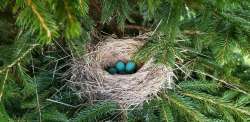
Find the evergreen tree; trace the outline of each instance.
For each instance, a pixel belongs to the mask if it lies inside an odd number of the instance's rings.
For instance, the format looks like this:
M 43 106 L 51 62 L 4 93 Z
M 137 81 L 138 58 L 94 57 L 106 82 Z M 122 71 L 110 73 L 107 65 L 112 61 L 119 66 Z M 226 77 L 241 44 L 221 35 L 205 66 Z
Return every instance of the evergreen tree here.
M 84 103 L 87 98 L 80 98 L 68 85 L 61 76 L 69 68 L 68 64 L 70 60 L 85 54 L 85 44 L 89 42 L 96 45 L 99 35 L 115 35 L 119 37 L 130 36 L 136 36 L 143 33 L 149 33 L 150 37 L 147 42 L 137 53 L 134 58 L 139 61 L 155 57 L 157 63 L 161 63 L 172 67 L 177 77 L 175 89 L 160 92 L 158 97 L 144 104 L 142 109 L 136 109 L 127 112 L 127 121 L 136 122 L 144 121 L 153 122 L 157 121 L 176 122 L 196 122 L 216 121 L 245 122 L 250 121 L 250 62 L 249 58 L 250 50 L 250 0 L 244 0 L 92 0 L 88 1 L 82 0 L 0 0 L 0 122 L 17 121 L 70 122 L 104 121 L 108 120 L 117 121 L 121 119 L 118 106 L 111 101 L 92 103 Z

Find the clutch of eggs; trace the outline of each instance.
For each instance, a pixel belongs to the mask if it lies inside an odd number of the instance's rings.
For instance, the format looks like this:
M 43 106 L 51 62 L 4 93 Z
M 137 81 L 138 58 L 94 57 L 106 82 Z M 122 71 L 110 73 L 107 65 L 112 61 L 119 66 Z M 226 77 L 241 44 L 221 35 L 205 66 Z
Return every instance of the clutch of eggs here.
M 131 74 L 135 73 L 137 69 L 137 65 L 136 64 L 134 61 L 130 60 L 126 63 L 123 61 L 122 60 L 118 60 L 115 64 L 116 65 L 107 68 L 107 70 L 110 74 L 114 75 L 112 74 Z

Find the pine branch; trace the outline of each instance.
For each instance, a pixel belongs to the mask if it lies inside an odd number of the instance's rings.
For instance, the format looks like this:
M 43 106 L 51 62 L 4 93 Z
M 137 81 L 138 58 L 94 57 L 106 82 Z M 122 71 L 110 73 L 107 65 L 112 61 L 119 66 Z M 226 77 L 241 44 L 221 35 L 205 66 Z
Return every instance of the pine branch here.
M 93 122 L 109 113 L 115 112 L 114 111 L 117 109 L 117 105 L 115 103 L 107 101 L 108 102 L 103 102 L 96 104 L 97 105 L 87 107 L 79 113 L 78 114 L 75 118 L 71 119 L 71 121 L 76 122 L 88 121 L 90 122 L 94 121 Z
M 182 114 L 186 116 L 191 120 L 197 122 L 205 122 L 207 121 L 207 117 L 205 116 L 197 110 L 191 105 L 193 103 L 189 100 L 186 100 L 185 98 L 174 93 L 169 94 L 168 92 L 168 96 L 163 96 L 164 98 L 165 99 L 169 101 L 172 106 L 175 106 L 175 110 L 176 108 L 177 110 L 182 113 L 180 113 L 178 114 Z M 188 119 L 187 121 L 189 121 Z
M 233 99 L 240 95 L 240 93 L 234 90 L 229 90 L 225 91 L 222 97 L 223 100 L 228 101 L 233 101 Z
M 43 118 L 42 116 L 43 120 L 43 121 L 48 122 L 70 122 L 65 114 L 60 112 L 54 107 L 51 107 L 53 108 L 43 111 Z
M 233 104 L 223 100 L 217 98 L 217 97 L 202 93 L 190 92 L 185 92 L 181 94 L 201 101 L 216 105 L 217 106 L 224 111 L 228 109 L 229 110 L 233 112 L 238 113 L 245 115 L 250 116 L 250 109 L 245 107 L 237 107 L 233 105 Z
M 35 44 L 31 45 L 29 49 L 28 49 L 20 56 L 10 64 L 1 70 L 0 69 L 0 74 L 1 74 L 7 70 L 11 68 L 19 62 L 26 57 L 27 53 L 28 54 L 34 49 L 38 46 L 40 45 L 38 44 Z
M 9 0 L 0 0 L 0 10 L 2 10 L 9 4 Z
M 78 3 L 80 5 L 77 5 L 78 11 L 82 17 L 87 16 L 88 10 L 89 9 L 88 5 L 88 1 L 84 0 L 79 0 Z
M 216 56 L 217 60 L 223 64 L 225 64 L 228 60 L 228 52 L 229 54 L 231 50 L 229 50 L 233 48 L 230 48 L 231 43 L 229 42 L 233 42 L 229 40 L 229 36 L 228 34 L 230 33 L 227 33 L 225 39 L 221 39 L 220 41 L 220 39 L 216 42 L 216 46 L 219 46 L 215 49 L 217 49 L 216 54 Z
M 242 97 L 241 95 L 237 101 L 236 100 L 236 105 L 237 107 L 241 106 L 245 106 L 250 103 L 250 95 L 242 95 Z
M 158 101 L 154 103 L 144 104 L 143 110 L 138 110 L 136 114 L 131 115 L 131 120 L 138 121 L 157 121 L 161 120 L 169 122 L 176 121 L 233 121 L 245 121 L 249 120 L 250 112 L 248 105 L 250 104 L 248 74 L 239 67 L 243 64 L 245 59 L 232 56 L 236 52 L 243 56 L 249 54 L 250 22 L 250 2 L 247 0 L 223 0 L 219 1 L 185 0 L 167 0 L 169 1 L 157 0 L 136 1 L 128 0 L 101 0 L 102 6 L 97 5 L 95 1 L 77 0 L 72 1 L 68 0 L 61 1 L 55 0 L 17 0 L 14 4 L 7 0 L 0 0 L 0 13 L 11 10 L 15 13 L 9 15 L 11 20 L 15 21 L 17 15 L 16 23 L 19 27 L 20 32 L 25 32 L 18 35 L 16 43 L 12 41 L 0 42 L 2 56 L 0 60 L 8 65 L 0 70 L 3 86 L 1 83 L 0 100 L 4 102 L 4 107 L 0 108 L 0 112 L 2 108 L 6 107 L 6 111 L 17 121 L 35 121 L 39 120 L 46 121 L 100 121 L 108 116 L 113 116 L 117 108 L 115 104 L 107 102 L 99 103 L 92 106 L 83 107 L 82 111 L 76 116 L 70 120 L 66 117 L 71 115 L 80 106 L 74 104 L 82 103 L 77 96 L 75 98 L 73 90 L 56 90 L 63 84 L 57 76 L 57 75 L 64 72 L 68 67 L 62 67 L 58 73 L 57 65 L 66 65 L 69 59 L 57 61 L 54 67 L 54 60 L 43 57 L 48 57 L 47 52 L 55 52 L 50 55 L 66 55 L 60 52 L 53 44 L 49 47 L 45 47 L 42 53 L 36 52 L 32 53 L 34 63 L 39 65 L 29 67 L 31 63 L 27 62 L 27 70 L 21 64 L 30 52 L 33 51 L 38 44 L 33 45 L 24 50 L 20 50 L 26 48 L 27 42 L 39 41 L 43 44 L 48 44 L 58 37 L 64 40 L 60 42 L 56 41 L 56 44 L 63 47 L 60 43 L 65 43 L 71 52 L 76 51 L 76 57 L 83 55 L 84 51 L 83 46 L 90 39 L 88 33 L 94 30 L 92 25 L 98 25 L 99 17 L 103 23 L 111 23 L 104 26 L 111 26 L 111 32 L 114 32 L 112 27 L 117 24 L 120 28 L 118 30 L 125 28 L 130 28 L 147 31 L 147 27 L 156 28 L 153 33 L 144 46 L 134 57 L 142 62 L 153 57 L 156 59 L 156 63 L 162 63 L 179 69 L 174 71 L 177 75 L 180 88 L 174 92 L 170 91 L 161 98 L 165 99 L 161 102 Z M 15 33 L 7 34 L 9 28 L 14 27 L 14 22 L 10 22 L 13 26 L 4 26 L 0 34 L 5 35 L 3 39 L 13 40 Z M 88 10 L 95 15 L 95 9 L 88 9 L 89 1 L 98 12 L 95 19 L 97 23 L 93 23 L 88 14 Z M 107 32 L 105 27 L 98 30 Z M 18 38 L 25 34 L 23 41 Z M 0 20 L 1 25 L 8 23 Z M 206 82 L 211 79 L 217 82 Z M 130 16 L 135 14 L 141 18 Z M 222 94 L 228 88 L 232 89 Z M 41 75 L 44 72 L 50 75 Z M 51 108 L 50 104 L 57 105 Z M 128 31 L 124 30 L 125 36 Z M 7 60 L 14 58 L 14 61 Z M 29 71 L 32 67 L 33 72 Z M 19 54 L 15 60 L 16 54 Z M 182 77 L 187 74 L 188 77 Z M 1 115 L 8 115 L 0 113 Z
M 194 72 L 205 75 L 206 76 L 208 76 L 215 80 L 220 82 L 228 86 L 233 89 L 245 94 L 250 94 L 246 91 L 241 89 L 238 85 L 239 84 L 235 84 L 231 82 L 223 80 L 223 79 L 216 78 L 216 77 L 210 74 L 205 73 L 200 71 L 192 71 Z
M 217 92 L 219 87 L 220 87 L 220 84 L 218 84 L 212 81 L 213 82 L 206 81 L 202 81 L 196 80 L 198 81 L 183 81 L 179 84 L 178 85 L 182 88 L 180 89 L 187 90 L 193 90 L 191 91 L 195 90 L 212 92 Z
M 66 28 L 65 33 L 66 38 L 69 39 L 75 38 L 80 36 L 82 29 L 81 31 L 81 26 L 79 22 L 78 22 L 76 18 L 71 12 L 72 11 L 67 0 L 65 0 L 64 3 L 65 10 L 67 14 L 67 20 L 68 20 Z
M 162 110 L 160 112 L 161 118 L 163 122 L 174 122 L 174 117 L 171 109 L 169 104 L 166 102 L 162 101 L 161 104 L 160 110 Z
M 0 102 L 0 121 L 3 122 L 14 122 L 9 116 L 5 110 L 4 105 L 3 106 L 2 102 Z
M 161 103 L 158 99 L 154 99 L 150 101 L 147 102 L 149 103 L 145 103 L 144 102 L 142 111 L 144 118 L 143 116 L 144 120 L 144 121 L 149 122 L 161 121 L 160 120 L 160 119 L 156 112 L 157 111 L 158 113 L 158 109 L 161 105 Z
M 48 39 L 51 40 L 52 36 L 51 38 L 51 32 L 49 28 L 45 22 L 45 20 L 42 16 L 37 10 L 36 5 L 31 1 L 33 0 L 27 0 L 27 5 L 30 6 L 32 10 L 37 17 L 41 24 L 42 28 L 46 31 Z
M 45 7 L 45 3 L 37 0 L 27 0 L 24 2 L 17 2 L 17 6 L 22 8 L 17 18 L 16 22 L 18 26 L 19 26 L 26 31 L 30 33 L 39 41 L 43 44 L 47 44 L 49 43 L 58 36 L 58 27 L 54 19 L 54 16 L 50 14 L 52 13 L 47 12 L 50 11 Z

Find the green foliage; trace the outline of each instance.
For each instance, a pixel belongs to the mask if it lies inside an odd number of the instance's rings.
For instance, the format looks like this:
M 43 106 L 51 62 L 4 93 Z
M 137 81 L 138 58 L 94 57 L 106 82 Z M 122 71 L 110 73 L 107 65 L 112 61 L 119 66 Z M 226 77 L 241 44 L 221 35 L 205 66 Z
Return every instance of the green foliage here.
M 214 93 L 218 92 L 220 85 L 213 81 L 200 81 L 196 80 L 198 81 L 186 81 L 182 82 L 179 84 L 177 85 L 179 86 L 183 89 L 185 90 L 189 90 L 191 91 L 193 90 L 206 91 L 211 93 L 216 92 Z
M 207 121 L 207 118 L 194 107 L 195 106 L 192 102 L 191 103 L 189 98 L 188 100 L 188 98 L 177 95 L 171 94 L 169 97 L 170 104 L 173 104 L 171 105 L 177 107 L 175 108 L 179 113 L 180 114 L 185 117 L 186 121 L 193 121 L 202 122 Z
M 166 102 L 162 101 L 160 111 L 161 109 L 160 113 L 162 121 L 167 122 L 174 122 L 174 118 L 171 107 L 169 106 L 171 105 Z
M 7 114 L 3 105 L 4 104 L 1 104 L 0 111 L 0 121 L 11 121 L 9 122 L 13 121 L 12 118 L 11 120 L 8 114 Z
M 89 1 L 83 0 L 18 0 L 14 1 L 8 0 L 0 0 L 0 98 L 0 121 L 44 121 L 48 122 L 93 121 L 117 121 L 127 116 L 127 121 L 132 122 L 146 121 L 151 122 L 157 121 L 172 122 L 218 122 L 245 122 L 250 120 L 250 65 L 246 60 L 250 53 L 250 4 L 249 0 L 151 0 L 93 0 Z M 171 90 L 164 90 L 155 98 L 138 107 L 134 106 L 133 110 L 128 110 L 126 115 L 121 115 L 117 104 L 110 101 L 88 103 L 86 98 L 81 97 L 70 88 L 63 75 L 69 68 L 70 61 L 80 57 L 86 53 L 87 49 L 86 45 L 88 41 L 93 45 L 102 40 L 101 33 L 113 35 L 121 33 L 126 37 L 135 31 L 139 35 L 146 30 L 150 30 L 149 37 L 146 43 L 134 57 L 137 62 L 144 62 L 154 56 L 156 63 L 161 63 L 173 68 L 177 78 L 175 88 Z
M 77 122 L 86 122 L 84 121 L 92 122 L 96 121 L 102 117 L 106 116 L 104 115 L 115 113 L 115 112 L 118 108 L 119 107 L 115 103 L 108 101 L 104 101 L 106 102 L 102 102 L 93 106 L 90 106 L 83 109 L 85 110 L 80 111 L 77 116 L 72 119 L 72 121 Z M 111 116 L 110 114 L 109 116 Z
M 23 3 L 22 1 L 17 2 L 17 6 L 23 9 L 19 14 L 18 18 L 17 19 L 17 25 L 21 27 L 22 29 L 26 30 L 30 33 L 36 35 L 37 35 L 37 40 L 43 43 L 48 43 L 52 40 L 58 36 L 58 28 L 56 25 L 56 23 L 51 14 L 45 7 L 45 5 L 44 3 L 37 0 L 28 0 Z
M 102 0 L 102 15 L 101 19 L 104 23 L 112 21 L 112 18 L 109 17 L 111 17 L 115 18 L 117 22 L 121 29 L 124 29 L 126 19 L 127 19 L 131 22 L 133 22 L 133 20 L 131 19 L 129 14 L 132 12 L 132 7 L 133 1 L 129 0 L 119 0 L 121 1 L 113 0 Z
M 222 113 L 224 118 L 229 121 L 247 121 L 245 120 L 249 119 L 250 110 L 249 107 L 245 107 L 243 106 L 237 107 L 233 104 L 232 103 L 228 103 L 228 101 L 222 100 L 221 99 L 214 96 L 208 95 L 209 94 L 197 93 L 184 93 L 184 95 L 188 96 L 197 100 L 199 100 L 206 103 L 211 104 L 217 107 L 220 112 Z

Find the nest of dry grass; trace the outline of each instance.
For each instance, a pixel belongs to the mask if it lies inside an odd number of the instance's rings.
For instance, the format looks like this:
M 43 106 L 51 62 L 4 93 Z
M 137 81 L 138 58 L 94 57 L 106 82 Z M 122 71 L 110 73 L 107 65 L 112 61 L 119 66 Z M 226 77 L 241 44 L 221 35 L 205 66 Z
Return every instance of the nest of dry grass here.
M 92 101 L 99 100 L 110 100 L 118 102 L 123 108 L 127 108 L 132 105 L 139 105 L 145 101 L 149 100 L 154 96 L 161 90 L 167 88 L 172 88 L 172 79 L 174 75 L 172 69 L 160 64 L 155 64 L 153 58 L 141 64 L 140 69 L 136 73 L 127 75 L 112 75 L 107 72 L 104 68 L 113 64 L 118 60 L 126 61 L 130 59 L 137 50 L 144 45 L 146 39 L 141 39 L 137 40 L 136 38 L 124 39 L 119 39 L 107 38 L 106 40 L 91 48 L 92 49 L 89 53 L 85 55 L 80 59 L 75 59 L 72 64 L 70 72 L 71 76 L 70 81 L 71 86 L 82 96 L 87 98 Z

